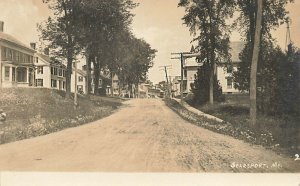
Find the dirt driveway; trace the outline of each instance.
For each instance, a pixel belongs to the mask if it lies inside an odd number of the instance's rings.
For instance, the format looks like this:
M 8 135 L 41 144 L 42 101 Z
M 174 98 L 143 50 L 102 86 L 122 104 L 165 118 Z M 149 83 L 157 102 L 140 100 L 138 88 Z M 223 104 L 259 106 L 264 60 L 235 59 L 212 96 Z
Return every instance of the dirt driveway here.
M 259 146 L 254 146 L 224 135 L 215 133 L 191 124 L 181 118 L 165 106 L 164 102 L 158 99 L 146 99 L 142 100 L 132 100 L 125 102 L 126 105 L 113 115 L 103 119 L 80 127 L 69 129 L 49 135 L 3 145 L 0 146 L 0 170 L 5 171 L 81 171 L 156 172 L 300 172 L 300 161 L 294 161 L 293 156 L 289 157 L 282 157 L 271 151 L 265 149 Z

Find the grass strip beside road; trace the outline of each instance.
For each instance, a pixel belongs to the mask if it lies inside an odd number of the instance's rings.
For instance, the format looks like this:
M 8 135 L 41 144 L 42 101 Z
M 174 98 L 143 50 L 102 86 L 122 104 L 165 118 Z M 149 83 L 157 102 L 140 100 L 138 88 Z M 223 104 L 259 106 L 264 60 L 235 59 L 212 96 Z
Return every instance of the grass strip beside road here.
M 65 92 L 56 90 L 33 88 L 13 88 L 11 89 L 0 89 L 0 106 L 7 114 L 7 120 L 0 125 L 0 144 L 26 139 L 59 131 L 67 128 L 79 126 L 102 118 L 108 116 L 114 112 L 118 107 L 122 105 L 122 99 L 94 96 L 79 96 L 78 101 L 79 107 L 75 109 L 72 99 L 65 99 Z
M 212 111 L 207 114 L 210 114 L 216 116 L 222 119 L 227 122 L 219 122 L 196 114 L 184 108 L 181 104 L 174 100 L 170 99 L 165 99 L 166 105 L 174 111 L 180 116 L 184 119 L 196 125 L 213 131 L 219 133 L 231 136 L 237 139 L 242 140 L 251 144 L 260 145 L 273 150 L 280 153 L 284 153 L 290 155 L 296 153 L 298 151 L 292 143 L 289 144 L 289 146 L 284 146 L 280 143 L 286 143 L 286 140 L 294 140 L 297 145 L 297 139 L 296 141 L 297 136 L 295 136 L 297 131 L 292 131 L 295 135 L 288 137 L 291 139 L 286 139 L 282 142 L 282 136 L 274 136 L 274 133 L 261 127 L 257 128 L 249 125 L 248 119 L 244 118 L 234 117 L 229 120 L 229 116 L 223 118 L 221 113 L 215 115 Z M 217 110 L 218 105 L 213 108 Z M 235 119 L 241 119 L 239 120 L 233 120 Z

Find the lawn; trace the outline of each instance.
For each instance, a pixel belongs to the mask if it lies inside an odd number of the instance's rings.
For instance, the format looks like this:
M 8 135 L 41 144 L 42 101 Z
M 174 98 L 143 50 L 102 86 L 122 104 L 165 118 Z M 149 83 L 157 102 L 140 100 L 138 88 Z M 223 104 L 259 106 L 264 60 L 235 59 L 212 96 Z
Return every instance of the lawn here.
M 78 97 L 79 108 L 74 108 L 73 99 L 65 99 L 65 92 L 61 91 L 39 88 L 10 88 L 8 89 L 0 89 L 0 107 L 7 115 L 7 120 L 0 125 L 0 144 L 29 138 L 47 134 L 65 129 L 65 128 L 74 127 L 108 116 L 121 105 L 122 100 L 115 98 L 107 98 L 95 96 L 86 97 L 82 96 Z
M 225 103 L 216 103 L 213 105 L 206 104 L 208 105 L 197 106 L 193 105 L 191 100 L 186 100 L 190 105 L 206 113 L 217 117 L 227 122 L 228 123 L 220 123 L 194 115 L 175 103 L 169 100 L 168 105 L 181 116 L 195 123 L 196 124 L 220 133 L 226 134 L 251 143 L 262 145 L 268 148 L 292 154 L 295 153 L 299 153 L 300 149 L 300 117 L 282 116 L 274 116 L 258 115 L 257 119 L 258 127 L 250 125 L 249 118 L 249 99 L 248 95 L 226 95 L 226 99 Z

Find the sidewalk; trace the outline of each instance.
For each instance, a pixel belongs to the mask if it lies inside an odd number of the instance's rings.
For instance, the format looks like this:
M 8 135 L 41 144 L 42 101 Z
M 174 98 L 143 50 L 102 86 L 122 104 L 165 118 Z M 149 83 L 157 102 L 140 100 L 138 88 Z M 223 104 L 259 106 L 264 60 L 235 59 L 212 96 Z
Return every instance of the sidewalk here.
M 227 122 L 221 119 L 211 115 L 205 113 L 191 106 L 187 103 L 184 101 L 181 102 L 181 100 L 176 98 L 171 98 L 173 99 L 183 106 L 185 108 L 191 112 L 192 112 L 200 116 L 206 117 L 206 118 L 214 120 L 218 122 L 224 123 L 228 123 Z

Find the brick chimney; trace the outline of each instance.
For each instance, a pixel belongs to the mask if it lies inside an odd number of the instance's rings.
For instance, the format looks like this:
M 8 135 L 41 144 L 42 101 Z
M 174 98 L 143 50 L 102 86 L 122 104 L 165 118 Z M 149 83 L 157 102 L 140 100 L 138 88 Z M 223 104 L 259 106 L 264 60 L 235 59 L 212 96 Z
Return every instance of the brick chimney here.
M 30 47 L 34 50 L 36 50 L 36 43 L 32 42 L 30 43 Z
M 0 21 L 0 32 L 4 32 L 4 22 L 2 21 Z

